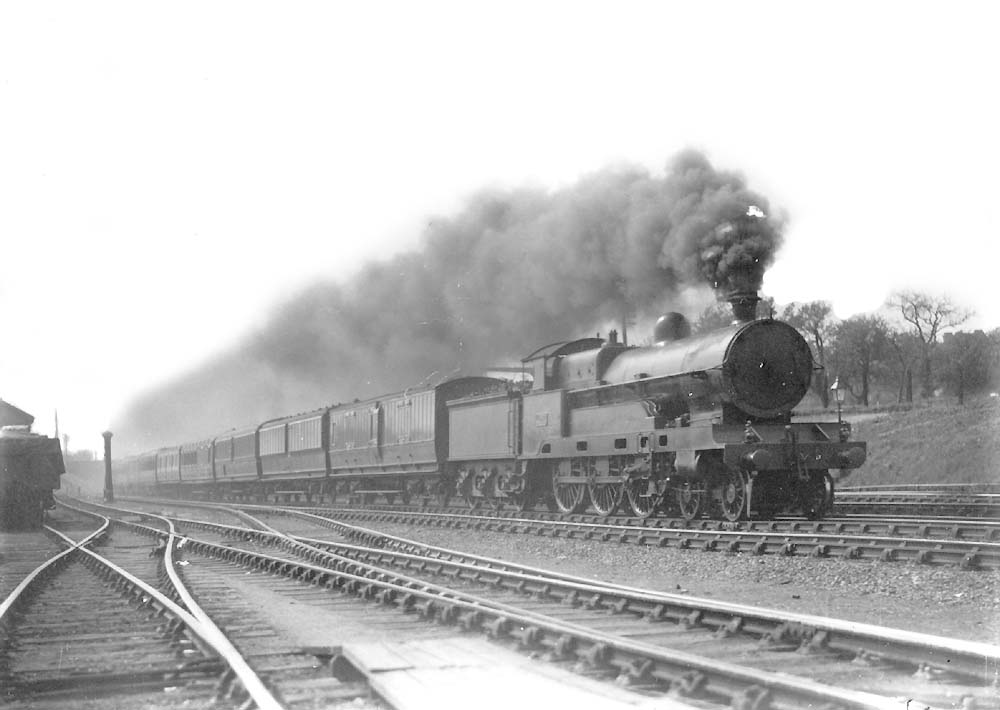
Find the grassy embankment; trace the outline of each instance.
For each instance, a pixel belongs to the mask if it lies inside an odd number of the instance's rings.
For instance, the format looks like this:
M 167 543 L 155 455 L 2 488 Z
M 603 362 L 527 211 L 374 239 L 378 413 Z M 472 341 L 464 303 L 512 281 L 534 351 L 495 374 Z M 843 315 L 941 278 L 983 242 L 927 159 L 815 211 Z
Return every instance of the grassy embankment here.
M 915 406 L 910 410 L 870 414 L 863 411 L 845 413 L 845 418 L 852 422 L 854 439 L 868 441 L 868 458 L 865 465 L 840 481 L 840 485 L 850 486 L 863 484 L 1000 482 L 1000 398 L 987 398 L 973 401 L 961 406 L 953 403 L 935 403 Z

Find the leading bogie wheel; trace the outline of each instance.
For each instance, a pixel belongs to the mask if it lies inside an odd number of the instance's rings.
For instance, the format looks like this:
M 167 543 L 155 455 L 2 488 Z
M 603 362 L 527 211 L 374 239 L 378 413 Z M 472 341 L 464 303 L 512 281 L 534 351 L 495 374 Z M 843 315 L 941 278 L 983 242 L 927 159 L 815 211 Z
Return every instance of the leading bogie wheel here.
M 746 517 L 748 493 L 747 477 L 741 471 L 727 470 L 723 476 L 719 492 L 719 501 L 721 516 L 730 521 L 737 521 Z
M 681 515 L 686 520 L 692 520 L 696 518 L 701 514 L 704 495 L 703 489 L 693 484 L 689 481 L 685 481 L 677 490 L 677 501 Z

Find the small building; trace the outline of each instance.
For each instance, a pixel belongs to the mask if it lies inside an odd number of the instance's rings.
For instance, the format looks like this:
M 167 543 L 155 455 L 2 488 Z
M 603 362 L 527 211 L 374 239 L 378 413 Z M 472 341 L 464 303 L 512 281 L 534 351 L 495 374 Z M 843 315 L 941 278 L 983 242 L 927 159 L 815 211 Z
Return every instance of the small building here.
M 33 423 L 34 417 L 13 405 L 1 399 L 0 400 L 0 427 L 9 426 L 30 427 Z

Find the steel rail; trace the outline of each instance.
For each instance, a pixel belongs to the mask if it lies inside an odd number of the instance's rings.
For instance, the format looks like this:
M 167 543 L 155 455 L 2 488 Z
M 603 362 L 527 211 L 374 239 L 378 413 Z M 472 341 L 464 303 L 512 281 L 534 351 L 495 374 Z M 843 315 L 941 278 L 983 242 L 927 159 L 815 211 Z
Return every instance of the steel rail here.
M 517 518 L 526 520 L 610 525 L 623 528 L 687 530 L 709 532 L 720 531 L 770 534 L 785 533 L 843 535 L 876 535 L 888 537 L 918 537 L 971 542 L 988 542 L 1000 540 L 1000 521 L 959 519 L 895 518 L 890 519 L 868 515 L 850 515 L 813 520 L 798 518 L 782 518 L 733 522 L 703 519 L 653 518 L 643 519 L 630 516 L 602 516 L 584 513 L 567 515 L 535 511 L 516 513 L 502 511 L 494 512 L 463 510 L 422 510 L 398 508 L 329 508 L 310 506 L 279 506 L 288 509 L 325 514 L 366 511 L 396 513 L 475 515 L 484 518 L 503 520 Z M 262 508 L 266 506 L 232 503 L 227 505 L 243 509 Z
M 942 492 L 949 493 L 955 492 L 964 493 L 1000 493 L 1000 485 L 987 482 L 977 483 L 907 483 L 885 484 L 872 484 L 845 486 L 838 486 L 838 492 L 855 493 L 853 492 L 886 491 Z
M 74 549 L 91 556 L 93 560 L 129 582 L 135 588 L 140 589 L 182 622 L 201 643 L 221 658 L 239 681 L 258 710 L 280 710 L 284 707 L 274 696 L 243 656 L 196 602 L 177 575 L 172 560 L 172 551 L 178 538 L 172 521 L 162 516 L 147 513 L 148 516 L 161 519 L 169 525 L 168 531 L 158 531 L 168 539 L 164 553 L 166 570 L 170 579 L 187 609 L 181 607 L 162 593 L 117 565 L 83 546 L 84 543 L 74 544 Z M 60 501 L 60 505 L 77 512 L 100 517 L 104 517 L 97 513 L 72 506 Z M 73 543 L 56 530 L 58 535 Z
M 475 515 L 500 519 L 520 518 L 543 521 L 588 523 L 613 525 L 625 528 L 645 528 L 714 531 L 741 531 L 765 533 L 779 533 L 879 534 L 894 536 L 918 534 L 923 529 L 922 537 L 935 536 L 944 539 L 951 539 L 992 541 L 1000 539 L 1000 521 L 983 518 L 920 518 L 890 519 L 885 516 L 857 513 L 815 520 L 793 517 L 780 517 L 768 520 L 750 520 L 733 522 L 710 519 L 693 519 L 658 517 L 642 518 L 626 515 L 600 516 L 594 513 L 580 513 L 566 514 L 534 510 L 515 512 L 507 510 L 468 509 L 454 507 L 439 509 L 410 506 L 325 507 L 296 505 L 284 507 L 315 512 L 322 511 L 372 511 L 396 513 Z M 225 505 L 251 509 L 253 504 L 229 503 Z M 180 505 L 205 505 L 194 501 L 173 501 Z
M 909 560 L 921 564 L 957 565 L 964 569 L 1000 569 L 1000 543 L 989 540 L 969 540 L 959 536 L 960 526 L 953 538 L 903 537 L 865 533 L 866 525 L 843 521 L 815 521 L 787 520 L 729 524 L 718 521 L 701 521 L 699 527 L 653 524 L 641 525 L 630 519 L 625 525 L 585 515 L 574 515 L 556 518 L 535 515 L 515 517 L 495 514 L 451 513 L 355 508 L 332 509 L 299 507 L 288 508 L 250 504 L 226 504 L 172 501 L 176 505 L 227 510 L 296 510 L 323 515 L 337 515 L 349 519 L 438 525 L 446 527 L 466 527 L 487 531 L 561 535 L 573 539 L 595 539 L 664 547 L 697 548 L 709 551 L 720 550 L 758 555 L 773 554 L 789 556 L 805 554 L 816 557 L 840 556 L 849 559 Z M 931 527 L 918 526 L 913 532 L 930 533 Z M 161 499 L 134 499 L 141 502 L 166 503 Z M 993 538 L 1000 533 L 994 529 L 983 537 Z M 884 532 L 889 532 L 893 524 L 888 522 Z M 801 527 L 812 527 L 807 531 L 797 531 Z M 858 524 L 858 533 L 851 530 Z
M 674 692 L 724 698 L 734 705 L 768 696 L 774 708 L 801 708 L 804 703 L 833 702 L 840 708 L 905 708 L 899 700 L 860 691 L 846 690 L 804 679 L 753 669 L 642 643 L 463 593 L 358 562 L 317 549 L 308 551 L 314 560 L 348 567 L 344 569 L 271 556 L 187 537 L 184 549 L 326 588 L 340 590 L 386 604 L 419 610 L 423 616 L 447 623 L 457 622 L 469 629 L 480 629 L 495 637 L 512 637 L 528 648 L 545 649 L 559 658 L 576 658 L 595 668 L 613 668 L 622 676 L 668 683 Z M 162 536 L 166 533 L 147 527 L 152 535 Z M 290 546 L 306 546 L 289 539 Z M 264 531 L 247 531 L 260 536 Z
M 681 518 L 651 517 L 646 519 L 626 515 L 604 516 L 588 513 L 564 514 L 533 510 L 516 513 L 509 511 L 471 510 L 467 508 L 420 508 L 416 506 L 368 506 L 364 508 L 330 506 L 326 507 L 293 505 L 279 507 L 316 513 L 372 511 L 394 513 L 474 515 L 499 520 L 518 519 L 561 522 L 601 524 L 638 529 L 666 529 L 716 531 L 742 531 L 766 534 L 788 533 L 842 535 L 875 535 L 889 537 L 916 537 L 973 542 L 1000 542 L 1000 521 L 977 518 L 929 518 L 873 516 L 869 514 L 852 514 L 815 520 L 793 517 L 780 517 L 770 520 L 755 520 L 732 522 L 707 519 L 686 520 Z M 229 510 L 236 514 L 239 509 L 272 508 L 258 504 L 236 503 L 211 503 L 170 499 L 125 497 L 119 499 L 190 507 L 213 507 Z
M 830 525 L 843 525 L 849 529 L 857 525 L 862 533 L 881 534 L 889 536 L 915 536 L 929 538 L 954 539 L 991 542 L 1000 541 L 1000 521 L 977 519 L 940 517 L 940 518 L 901 516 L 875 516 L 864 514 L 845 514 L 844 516 L 817 521 L 820 529 Z
M 47 525 L 43 527 L 47 533 L 57 538 L 62 544 L 68 540 L 71 544 L 68 548 L 56 554 L 44 562 L 23 578 L 0 604 L 0 626 L 7 622 L 9 613 L 23 598 L 29 588 L 42 581 L 43 577 L 55 571 L 73 555 L 76 547 L 91 543 L 105 535 L 110 525 L 110 521 L 104 517 L 104 521 L 100 528 L 91 533 L 78 543 L 71 540 L 61 532 Z
M 885 503 L 897 505 L 904 507 L 911 504 L 915 507 L 936 508 L 945 508 L 949 507 L 958 508 L 965 507 L 971 509 L 997 510 L 1000 506 L 1000 494 L 982 494 L 972 499 L 959 497 L 945 498 L 938 496 L 901 495 L 895 496 L 884 494 L 871 494 L 859 493 L 849 496 L 845 494 L 843 502 L 838 500 L 837 505 L 849 506 L 861 503 L 868 503 L 873 507 Z M 996 519 L 996 515 L 987 517 Z
M 838 513 L 875 515 L 879 514 L 894 515 L 908 515 L 969 516 L 974 519 L 993 520 L 1000 518 L 1000 501 L 993 503 L 965 503 L 949 502 L 873 500 L 838 501 L 835 507 Z
M 572 539 L 615 541 L 663 547 L 695 548 L 709 551 L 744 552 L 756 555 L 775 554 L 788 556 L 805 554 L 816 557 L 840 556 L 849 559 L 880 559 L 887 562 L 906 559 L 923 564 L 952 564 L 967 569 L 1000 567 L 1000 543 L 941 539 L 819 533 L 767 532 L 743 530 L 696 530 L 677 528 L 626 526 L 604 523 L 434 513 L 372 511 L 361 509 L 340 509 L 335 511 L 309 510 L 321 514 L 336 515 L 348 520 L 367 520 L 413 524 L 437 524 L 443 527 L 461 527 L 487 531 L 528 533 L 540 535 L 547 533 Z M 239 505 L 244 511 L 263 506 Z
M 1000 508 L 1000 492 L 972 492 L 929 490 L 915 490 L 884 489 L 880 490 L 860 490 L 848 491 L 838 490 L 834 507 L 855 507 L 861 505 L 876 507 L 882 505 L 909 506 L 936 509 L 959 508 L 967 508 L 971 510 L 996 511 Z
M 307 539 L 310 544 L 329 546 L 354 554 L 370 555 L 378 561 L 385 553 L 385 545 L 393 545 L 426 561 L 428 554 L 434 555 L 434 559 L 456 565 L 454 569 L 463 569 L 462 565 L 486 567 L 497 572 L 526 574 L 518 583 L 552 584 L 560 582 L 579 585 L 577 593 L 593 594 L 595 587 L 607 588 L 620 597 L 618 604 L 635 605 L 639 613 L 665 615 L 679 620 L 690 619 L 693 611 L 702 614 L 697 622 L 719 628 L 751 620 L 762 635 L 792 632 L 803 644 L 822 643 L 842 648 L 853 647 L 875 656 L 887 657 L 900 662 L 921 664 L 972 677 L 993 673 L 1000 667 L 1000 649 L 994 646 L 820 617 L 801 615 L 703 600 L 696 610 L 689 598 L 608 584 L 439 548 L 345 523 L 324 516 L 293 509 L 271 509 L 267 512 L 299 516 L 338 531 L 349 538 L 364 540 L 377 549 Z M 228 527 L 213 523 L 180 519 L 186 525 L 221 530 Z M 229 506 L 200 503 L 197 507 L 231 510 Z M 252 518 L 246 522 L 258 528 L 269 528 L 266 523 Z M 243 535 L 240 528 L 231 528 L 229 534 Z M 257 541 L 265 544 L 267 536 L 258 536 Z M 542 582 L 531 576 L 547 578 Z M 256 510 L 260 506 L 242 506 Z
M 827 648 L 864 658 L 880 658 L 922 669 L 931 668 L 988 683 L 1000 679 L 1000 647 L 854 622 L 658 592 L 602 582 L 440 548 L 299 511 L 280 510 L 281 514 L 297 516 L 334 529 L 350 538 L 364 540 L 378 547 L 367 547 L 287 535 L 252 517 L 253 530 L 204 521 L 177 519 L 180 524 L 250 539 L 259 544 L 281 544 L 295 551 L 294 541 L 305 543 L 308 557 L 315 562 L 313 551 L 334 549 L 337 561 L 357 562 L 360 555 L 370 572 L 383 569 L 387 559 L 405 561 L 404 568 L 419 567 L 422 572 L 429 562 L 452 568 L 450 576 L 472 581 L 499 584 L 518 592 L 558 598 L 567 603 L 579 603 L 656 620 L 674 620 L 689 626 L 702 626 L 733 634 L 746 633 L 774 643 L 795 643 L 808 650 Z M 524 613 L 513 607 L 477 598 L 477 602 L 496 607 L 507 613 Z M 400 576 L 405 584 L 421 584 L 423 580 Z M 493 579 L 485 579 L 484 571 L 498 575 Z M 387 546 L 399 547 L 401 551 L 391 552 Z M 201 507 L 229 508 L 207 504 Z
M 934 667 L 940 670 L 989 682 L 1000 679 L 1000 646 L 949 638 L 855 622 L 659 592 L 598 581 L 434 546 L 306 513 L 287 511 L 291 514 L 332 528 L 351 539 L 362 539 L 372 546 L 367 547 L 296 537 L 309 544 L 366 556 L 372 564 L 384 561 L 389 547 L 399 548 L 398 557 L 407 561 L 407 567 L 435 562 L 473 578 L 480 576 L 484 569 L 510 577 L 510 588 L 555 596 L 561 592 L 564 599 L 586 599 L 588 604 L 630 612 L 651 618 L 665 618 L 722 629 L 753 630 L 757 635 L 774 639 L 782 636 L 798 638 L 804 647 L 831 647 L 850 653 L 860 652 L 918 666 Z

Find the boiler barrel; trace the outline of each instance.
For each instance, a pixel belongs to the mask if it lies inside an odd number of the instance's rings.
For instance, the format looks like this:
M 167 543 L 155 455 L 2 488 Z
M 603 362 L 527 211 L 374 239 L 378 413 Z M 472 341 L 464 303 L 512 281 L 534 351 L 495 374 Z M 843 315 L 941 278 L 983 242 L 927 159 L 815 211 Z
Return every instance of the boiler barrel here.
M 799 332 L 782 321 L 766 319 L 757 321 L 737 323 L 711 332 L 656 346 L 631 349 L 620 354 L 610 363 L 601 378 L 606 384 L 624 384 L 646 379 L 701 375 L 718 387 L 720 397 L 749 415 L 757 417 L 773 417 L 789 412 L 807 393 L 812 376 L 813 360 L 809 346 Z

